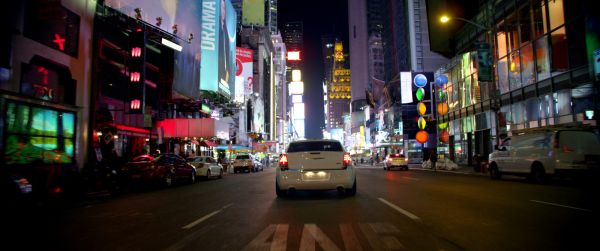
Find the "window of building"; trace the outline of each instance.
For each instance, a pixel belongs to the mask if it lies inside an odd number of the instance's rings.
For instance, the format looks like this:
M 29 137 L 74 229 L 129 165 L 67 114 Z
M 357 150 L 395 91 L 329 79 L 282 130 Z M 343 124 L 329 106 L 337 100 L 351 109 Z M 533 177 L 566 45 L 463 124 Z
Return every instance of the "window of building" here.
M 544 36 L 535 41 L 535 46 L 536 74 L 538 81 L 544 80 L 550 76 L 550 56 L 549 47 L 547 39 L 547 36 Z
M 510 90 L 514 90 L 520 88 L 521 86 L 520 67 L 520 62 L 519 51 L 514 51 L 516 52 L 511 53 L 509 57 L 510 62 L 509 63 L 509 80 Z
M 518 49 L 519 45 L 518 37 L 519 33 L 517 16 L 516 14 L 512 14 L 506 19 L 505 24 L 505 29 L 508 45 L 509 52 Z
M 498 79 L 498 87 L 501 93 L 502 94 L 503 94 L 509 91 L 508 84 L 508 61 L 507 57 L 502 57 L 497 63 L 497 75 L 496 79 Z
M 519 23 L 520 39 L 521 45 L 531 41 L 531 36 L 532 30 L 531 28 L 532 22 L 531 18 L 529 5 L 528 4 L 519 9 L 518 13 L 519 17 Z
M 528 44 L 521 48 L 520 52 L 521 58 L 521 71 L 522 85 L 527 85 L 535 83 L 534 67 L 533 52 L 533 48 L 531 43 Z
M 568 70 L 567 39 L 565 30 L 564 26 L 551 33 L 552 53 L 552 74 L 554 75 Z
M 532 23 L 534 34 L 534 38 L 537 38 L 541 36 L 547 32 L 547 26 L 548 22 L 546 13 L 546 7 L 544 1 L 546 0 L 539 0 L 533 4 L 533 18 Z
M 500 58 L 505 57 L 507 53 L 506 40 L 506 33 L 505 33 L 502 31 L 496 33 L 497 54 L 497 57 Z M 501 23 L 498 27 L 499 30 L 501 30 L 502 25 Z
M 550 29 L 552 30 L 564 24 L 564 15 L 563 4 L 563 0 L 549 0 L 548 3 L 549 17 L 550 25 Z

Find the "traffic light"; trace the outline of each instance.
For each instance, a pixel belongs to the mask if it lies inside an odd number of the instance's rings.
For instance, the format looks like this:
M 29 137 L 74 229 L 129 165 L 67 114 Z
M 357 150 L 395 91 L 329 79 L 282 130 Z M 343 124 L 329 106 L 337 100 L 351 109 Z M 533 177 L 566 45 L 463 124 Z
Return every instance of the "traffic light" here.
M 127 66 L 129 75 L 128 80 L 128 106 L 130 114 L 143 114 L 145 105 L 145 54 L 146 50 L 145 49 L 146 33 L 143 28 L 134 28 L 129 35 L 130 48 L 128 56 L 128 62 Z

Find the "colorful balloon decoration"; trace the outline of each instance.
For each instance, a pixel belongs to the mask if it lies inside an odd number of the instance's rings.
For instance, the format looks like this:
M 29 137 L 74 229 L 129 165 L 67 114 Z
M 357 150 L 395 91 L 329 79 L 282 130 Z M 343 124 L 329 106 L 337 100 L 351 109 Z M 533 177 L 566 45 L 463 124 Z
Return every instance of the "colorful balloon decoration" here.
M 418 133 L 417 131 L 416 137 L 416 141 L 422 144 L 426 142 L 427 142 L 428 138 L 428 133 L 425 131 L 419 131 Z
M 425 96 L 425 90 L 422 88 L 418 88 L 416 92 L 416 97 L 418 101 L 422 101 Z
M 424 130 L 426 126 L 426 120 L 422 117 L 421 116 L 418 120 L 418 125 L 419 129 Z
M 421 87 L 421 88 L 425 86 L 426 85 L 428 81 L 425 75 L 421 74 L 417 74 L 414 79 L 413 81 L 416 87 Z
M 445 130 L 440 133 L 440 141 L 444 143 L 448 143 L 449 139 L 449 134 L 447 130 Z
M 448 126 L 448 122 L 442 122 L 438 124 L 439 129 L 443 129 L 442 130 L 447 128 Z
M 437 111 L 439 115 L 444 115 L 448 113 L 449 108 L 447 103 L 443 102 L 442 103 L 438 103 L 437 106 Z
M 434 81 L 436 85 L 439 85 L 437 86 L 442 87 L 447 84 L 448 80 L 448 77 L 445 75 L 440 75 L 436 77 Z
M 426 106 L 423 102 L 419 102 L 417 105 L 417 111 L 420 116 L 426 115 L 425 114 L 427 110 L 427 107 Z

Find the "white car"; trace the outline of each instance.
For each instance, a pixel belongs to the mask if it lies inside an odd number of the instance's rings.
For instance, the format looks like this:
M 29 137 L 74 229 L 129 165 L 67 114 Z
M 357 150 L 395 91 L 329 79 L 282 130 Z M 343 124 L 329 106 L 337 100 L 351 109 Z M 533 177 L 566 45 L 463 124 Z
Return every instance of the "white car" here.
M 548 175 L 563 174 L 585 175 L 591 172 L 597 171 L 600 164 L 600 143 L 596 134 L 591 131 L 578 129 L 577 127 L 552 127 L 546 128 L 527 129 L 513 132 L 513 136 L 505 139 L 500 146 L 496 147 L 496 151 L 489 155 L 489 172 L 492 179 L 498 179 L 504 174 L 528 176 L 533 182 L 543 182 Z
M 198 156 L 196 157 L 191 157 L 187 159 L 189 163 L 196 167 L 196 175 L 203 177 L 207 179 L 211 177 L 218 177 L 219 179 L 223 177 L 223 168 L 221 164 L 220 164 L 211 157 L 205 156 Z
M 389 154 L 384 162 L 384 170 L 388 170 L 389 171 L 393 168 L 397 167 L 401 170 L 408 170 L 408 157 L 406 157 L 402 154 L 394 153 L 396 154 Z
M 234 171 L 234 173 L 243 172 L 255 172 L 259 170 L 259 162 L 252 155 L 248 154 L 240 154 L 239 156 L 238 154 L 232 164 Z
M 281 154 L 276 172 L 276 183 L 275 188 L 277 196 L 281 197 L 286 196 L 288 191 L 303 190 L 331 190 L 336 189 L 341 193 L 352 196 L 356 194 L 357 187 L 355 170 L 350 154 L 344 151 L 343 147 L 339 141 L 331 140 L 302 140 L 289 143 L 286 154 Z

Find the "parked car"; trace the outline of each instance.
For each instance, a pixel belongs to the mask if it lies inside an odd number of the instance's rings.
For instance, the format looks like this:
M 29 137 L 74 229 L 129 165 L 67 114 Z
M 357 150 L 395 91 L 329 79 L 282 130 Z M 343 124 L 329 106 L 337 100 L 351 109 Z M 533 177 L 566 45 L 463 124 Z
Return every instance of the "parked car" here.
M 252 155 L 248 154 L 239 154 L 241 155 L 237 155 L 232 165 L 234 169 L 234 173 L 249 171 L 247 172 L 253 172 L 256 170 L 257 166 L 257 162 Z
M 357 187 L 355 171 L 350 154 L 346 152 L 340 142 L 335 140 L 299 140 L 290 143 L 285 154 L 281 154 L 276 172 L 276 179 L 275 190 L 278 197 L 286 196 L 288 191 L 303 190 L 326 190 L 337 189 L 340 193 L 344 192 L 346 195 L 355 196 Z
M 514 132 L 512 137 L 505 138 L 501 145 L 496 147 L 495 151 L 489 155 L 489 171 L 491 179 L 499 179 L 504 174 L 519 175 L 526 176 L 535 182 L 544 182 L 549 175 L 572 174 L 585 174 L 598 168 L 600 164 L 600 143 L 596 134 L 591 131 L 585 130 L 575 127 L 556 127 L 552 128 L 541 128 L 521 130 Z
M 198 156 L 194 157 L 191 157 L 187 159 L 189 163 L 193 165 L 196 169 L 196 175 L 203 177 L 207 179 L 214 177 L 222 178 L 224 170 L 222 165 L 215 160 L 214 158 L 206 156 Z
M 186 181 L 193 184 L 196 180 L 196 168 L 185 160 L 183 157 L 173 154 L 162 154 L 157 156 L 144 155 L 138 156 L 124 166 L 121 171 L 122 175 L 128 180 L 134 182 L 138 181 L 143 182 L 148 182 L 165 186 L 170 186 L 177 182 Z
M 394 154 L 389 154 L 386 158 L 384 162 L 384 170 L 388 170 L 389 171 L 393 168 L 397 167 L 401 170 L 408 170 L 408 157 L 405 157 L 405 155 L 396 153 Z

